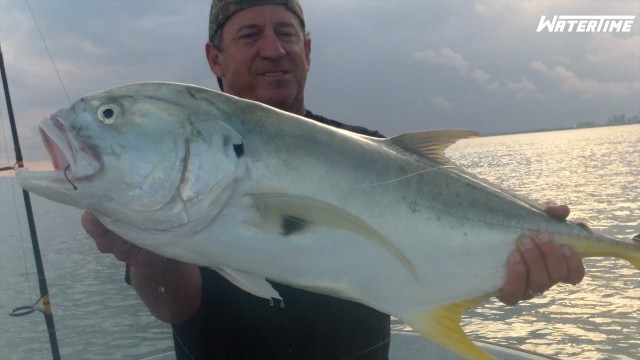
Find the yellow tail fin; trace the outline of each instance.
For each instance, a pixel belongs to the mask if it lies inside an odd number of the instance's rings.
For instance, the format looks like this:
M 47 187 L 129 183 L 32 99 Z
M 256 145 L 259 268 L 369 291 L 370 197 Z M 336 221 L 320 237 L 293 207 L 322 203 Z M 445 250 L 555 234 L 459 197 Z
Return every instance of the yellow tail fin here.
M 640 251 L 637 251 L 633 253 L 628 255 L 626 258 L 631 264 L 639 270 L 640 270 Z
M 460 320 L 463 313 L 476 304 L 484 300 L 488 299 L 491 295 L 486 295 L 438 307 L 412 316 L 408 319 L 404 319 L 414 330 L 436 343 L 468 359 L 489 360 L 494 358 L 493 356 L 479 348 L 469 340 L 460 326 Z
M 593 257 L 611 257 L 624 259 L 630 262 L 635 267 L 640 271 L 640 245 L 636 242 L 628 242 L 619 240 L 596 234 L 596 238 L 586 238 L 587 241 L 577 241 L 568 243 L 573 246 L 582 258 Z

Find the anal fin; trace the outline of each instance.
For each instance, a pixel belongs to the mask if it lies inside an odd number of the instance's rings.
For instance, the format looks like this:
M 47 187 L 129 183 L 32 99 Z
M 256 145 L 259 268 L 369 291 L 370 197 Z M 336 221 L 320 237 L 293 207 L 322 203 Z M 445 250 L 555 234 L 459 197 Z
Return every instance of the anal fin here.
M 460 322 L 462 314 L 474 305 L 489 298 L 491 295 L 487 295 L 464 300 L 434 308 L 430 310 L 413 315 L 407 319 L 403 319 L 412 329 L 436 343 L 466 358 L 476 360 L 485 360 L 495 359 L 492 355 L 481 349 L 468 339 L 466 335 L 460 326 Z
M 212 268 L 217 271 L 228 280 L 235 285 L 245 291 L 262 298 L 269 299 L 275 298 L 276 299 L 282 300 L 278 292 L 268 283 L 264 277 L 242 271 L 225 268 Z

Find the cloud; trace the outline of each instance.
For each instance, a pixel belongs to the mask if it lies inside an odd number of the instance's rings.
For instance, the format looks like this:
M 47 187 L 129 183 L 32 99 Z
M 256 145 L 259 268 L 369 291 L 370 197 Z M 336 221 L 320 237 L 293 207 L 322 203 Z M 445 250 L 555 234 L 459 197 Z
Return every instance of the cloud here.
M 431 98 L 431 103 L 439 107 L 443 108 L 448 109 L 452 107 L 452 104 L 443 97 L 441 96 L 435 96 Z
M 531 96 L 540 99 L 544 97 L 541 93 L 537 91 L 537 87 L 525 77 L 515 81 L 508 80 L 505 85 L 496 80 L 493 80 L 492 76 L 485 71 L 480 69 L 473 69 L 467 59 L 462 55 L 447 47 L 443 47 L 437 52 L 431 49 L 426 50 L 415 54 L 414 57 L 419 60 L 425 61 L 436 64 L 441 64 L 458 70 L 461 75 L 465 77 L 473 80 L 487 89 L 492 91 L 503 90 L 514 94 L 519 98 L 523 98 Z M 435 97 L 431 99 L 434 104 L 441 106 L 445 105 L 443 98 Z M 451 104 L 446 102 L 449 106 Z
M 633 36 L 625 38 L 620 38 L 611 33 L 596 33 L 590 37 L 585 46 L 586 52 L 585 57 L 592 63 L 602 66 L 606 69 L 615 71 L 626 78 L 630 76 L 637 76 L 640 71 L 640 35 Z
M 447 47 L 443 47 L 437 52 L 431 49 L 426 50 L 415 54 L 414 57 L 419 60 L 423 60 L 432 63 L 438 64 L 442 64 L 456 69 L 462 74 L 466 73 L 469 67 L 469 61 L 465 60 L 463 56 L 460 54 Z
M 479 83 L 483 85 L 486 89 L 494 91 L 499 90 L 502 86 L 499 81 L 493 80 L 491 76 L 485 71 L 477 69 L 474 69 L 469 75 L 470 78 Z
M 480 83 L 488 83 L 488 82 L 491 78 L 491 76 L 484 71 L 475 69 L 471 74 L 471 78 Z
M 581 78 L 573 72 L 565 67 L 561 66 L 557 66 L 550 68 L 540 61 L 530 61 L 530 68 L 542 74 L 548 79 L 556 83 L 562 91 L 575 94 L 583 98 L 594 98 L 607 97 L 615 99 L 622 98 L 637 98 L 640 94 L 640 81 L 630 82 L 605 82 L 587 78 Z
M 540 3 L 533 4 L 530 2 L 512 2 L 506 1 L 484 0 L 478 0 L 474 2 L 473 10 L 476 15 L 484 17 L 505 17 L 506 19 L 515 17 L 520 18 L 524 16 L 523 15 L 540 8 Z
M 545 74 L 548 72 L 548 68 L 540 61 L 534 60 L 529 63 L 529 67 L 534 70 L 542 73 Z
M 544 97 L 541 93 L 537 92 L 537 87 L 529 81 L 526 77 L 522 77 L 520 81 L 516 82 L 508 81 L 505 87 L 509 91 L 516 94 L 517 98 L 523 98 L 531 96 L 541 99 Z

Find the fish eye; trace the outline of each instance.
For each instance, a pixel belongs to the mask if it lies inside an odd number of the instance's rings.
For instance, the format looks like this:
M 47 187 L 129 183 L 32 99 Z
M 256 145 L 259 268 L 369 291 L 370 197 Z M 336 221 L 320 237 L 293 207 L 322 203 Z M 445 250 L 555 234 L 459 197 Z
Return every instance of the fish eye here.
M 99 107 L 97 111 L 97 116 L 100 121 L 105 124 L 111 124 L 115 122 L 119 117 L 121 112 L 120 107 L 116 104 L 106 104 Z

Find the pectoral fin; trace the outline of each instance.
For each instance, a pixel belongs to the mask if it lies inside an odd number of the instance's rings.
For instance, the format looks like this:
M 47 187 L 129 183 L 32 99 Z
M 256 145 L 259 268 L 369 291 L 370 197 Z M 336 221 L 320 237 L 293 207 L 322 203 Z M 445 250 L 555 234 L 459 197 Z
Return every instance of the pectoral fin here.
M 438 307 L 421 313 L 415 314 L 407 319 L 402 319 L 411 327 L 416 331 L 434 342 L 468 359 L 494 359 L 493 356 L 478 347 L 469 340 L 460 326 L 460 321 L 462 314 L 474 305 L 482 301 L 487 299 L 490 295 L 468 299 L 458 302 Z
M 264 277 L 241 271 L 224 268 L 213 268 L 217 271 L 229 281 L 240 288 L 256 296 L 268 299 L 276 298 L 277 299 L 282 300 L 279 294 Z
M 359 217 L 343 209 L 329 203 L 310 197 L 278 193 L 263 193 L 250 195 L 255 207 L 267 223 L 278 228 L 281 235 L 288 236 L 302 232 L 313 226 L 324 226 L 348 231 L 358 234 L 364 238 L 372 241 L 392 255 L 411 275 L 415 280 L 419 281 L 416 270 L 411 262 L 400 249 L 374 228 Z

